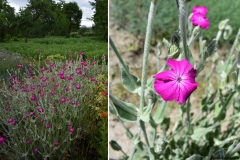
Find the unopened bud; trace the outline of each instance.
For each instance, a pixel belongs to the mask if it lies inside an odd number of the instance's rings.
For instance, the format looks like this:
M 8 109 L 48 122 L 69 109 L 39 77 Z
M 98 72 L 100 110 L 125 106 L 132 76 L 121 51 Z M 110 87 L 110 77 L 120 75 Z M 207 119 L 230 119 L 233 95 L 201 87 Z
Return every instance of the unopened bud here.
M 200 28 L 201 27 L 197 26 L 193 29 L 193 34 L 195 38 L 199 33 L 200 31 Z
M 229 19 L 226 19 L 222 21 L 219 23 L 219 30 L 223 30 L 226 26 L 227 22 L 228 24 Z
M 179 49 L 176 45 L 172 45 L 170 48 L 169 53 L 169 58 L 174 58 L 172 59 L 178 58 L 178 57 L 180 53 Z
M 232 27 L 230 25 L 226 25 L 223 35 L 223 38 L 226 40 L 229 38 L 232 33 Z
M 213 54 L 216 48 L 217 43 L 216 39 L 213 39 L 210 43 L 207 48 L 208 56 L 209 57 Z
M 119 151 L 121 150 L 121 147 L 116 141 L 112 140 L 111 139 L 110 144 L 111 146 L 114 150 Z
M 155 142 L 154 151 L 158 154 L 160 154 L 165 147 L 166 143 L 162 138 L 158 138 Z
M 172 36 L 172 45 L 176 45 L 179 49 L 180 38 L 179 31 L 175 31 L 173 35 Z

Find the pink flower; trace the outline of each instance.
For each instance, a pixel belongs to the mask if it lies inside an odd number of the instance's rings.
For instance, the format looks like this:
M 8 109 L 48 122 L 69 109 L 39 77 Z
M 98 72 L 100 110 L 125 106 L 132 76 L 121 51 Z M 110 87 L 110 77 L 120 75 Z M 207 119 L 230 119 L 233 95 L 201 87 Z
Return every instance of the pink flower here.
M 56 93 L 53 91 L 51 91 L 50 94 L 53 95 Z
M 13 121 L 13 119 L 11 117 L 9 120 L 8 118 L 8 123 L 12 123 Z
M 206 15 L 208 12 L 208 10 L 206 6 L 196 6 L 192 8 L 192 12 L 195 14 L 200 14 L 204 16 L 206 16 Z
M 0 137 L 0 144 L 3 144 L 5 140 L 5 138 L 4 137 Z
M 40 113 L 43 112 L 43 108 L 38 108 L 38 112 Z
M 51 127 L 50 124 L 47 124 L 46 127 L 48 129 Z
M 42 72 L 46 71 L 45 70 L 44 66 L 43 68 L 40 68 L 41 73 Z
M 54 63 L 53 61 L 50 65 L 51 68 L 54 68 Z
M 191 18 L 189 19 L 191 20 L 193 25 L 196 26 L 200 26 L 200 28 L 207 29 L 209 28 L 210 23 L 207 17 L 204 16 L 200 14 L 193 14 Z
M 63 103 L 67 100 L 65 98 L 61 98 L 60 101 L 62 103 Z
M 30 145 L 31 143 L 30 139 L 29 141 L 28 139 L 27 144 Z
M 70 126 L 73 124 L 69 123 L 66 125 Z
M 19 63 L 18 68 L 22 68 L 23 66 L 24 65 L 20 64 Z
M 38 148 L 35 148 L 34 151 L 35 152 L 37 153 L 39 150 Z
M 73 133 L 74 132 L 74 128 L 70 128 L 69 131 L 69 132 Z
M 44 122 L 44 118 L 43 117 L 40 121 L 42 124 Z
M 77 84 L 76 89 L 80 89 L 81 87 L 82 86 L 78 85 Z
M 59 142 L 55 141 L 57 142 L 54 142 L 54 146 L 57 146 L 55 147 L 59 146 Z
M 77 68 L 77 74 L 82 74 L 82 70 L 79 68 Z
M 34 112 L 30 112 L 29 115 L 32 116 L 34 115 Z
M 170 101 L 175 100 L 182 104 L 184 104 L 193 91 L 197 89 L 198 84 L 195 81 L 196 71 L 190 63 L 185 59 L 179 61 L 172 59 L 168 59 L 167 64 L 173 69 L 166 71 L 164 71 L 153 76 L 154 79 L 155 77 L 154 87 L 155 91 L 166 101 Z

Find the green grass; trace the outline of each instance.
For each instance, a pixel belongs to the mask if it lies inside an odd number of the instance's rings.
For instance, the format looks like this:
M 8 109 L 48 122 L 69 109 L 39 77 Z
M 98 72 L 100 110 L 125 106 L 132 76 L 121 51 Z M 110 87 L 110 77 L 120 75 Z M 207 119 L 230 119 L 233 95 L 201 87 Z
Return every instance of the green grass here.
M 97 59 L 101 62 L 101 58 L 104 54 L 108 58 L 108 44 L 107 42 L 95 37 L 68 38 L 62 37 L 46 37 L 44 38 L 30 38 L 28 42 L 29 43 L 25 43 L 23 38 L 13 41 L 13 40 L 4 43 L 0 43 L 0 80 L 5 79 L 10 75 L 7 73 L 7 69 L 9 70 L 16 69 L 18 64 L 28 65 L 34 61 L 38 63 L 39 56 L 40 54 L 39 50 L 42 50 L 41 57 L 41 61 L 45 61 L 47 57 L 51 55 L 55 55 L 59 54 L 64 57 L 69 57 L 69 53 L 71 52 L 75 55 L 75 52 L 84 52 L 84 57 L 90 58 L 89 57 Z
M 26 58 L 32 57 L 36 59 L 38 59 L 39 55 L 39 50 L 43 50 L 41 55 L 44 59 L 45 58 L 50 55 L 53 55 L 60 54 L 63 56 L 69 57 L 68 56 L 71 51 L 72 53 L 79 52 L 84 52 L 87 57 L 96 57 L 104 55 L 107 57 L 108 51 L 108 46 L 107 42 L 97 39 L 99 38 L 89 37 L 74 38 L 56 37 L 46 37 L 44 38 L 30 38 L 27 44 L 26 42 L 25 44 L 24 39 L 19 39 L 19 41 L 13 41 L 2 43 L 1 42 L 0 50 L 5 50 L 11 53 L 19 53 L 24 57 L 28 57 Z

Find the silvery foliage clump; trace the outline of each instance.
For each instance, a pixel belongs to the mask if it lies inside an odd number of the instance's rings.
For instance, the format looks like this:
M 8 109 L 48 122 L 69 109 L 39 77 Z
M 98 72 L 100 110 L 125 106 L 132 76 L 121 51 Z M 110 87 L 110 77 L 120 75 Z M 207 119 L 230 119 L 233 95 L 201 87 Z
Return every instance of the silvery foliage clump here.
M 98 114 L 95 110 L 96 100 L 96 87 L 99 83 L 97 77 L 107 72 L 107 66 L 105 63 L 105 57 L 103 57 L 102 64 L 98 64 L 95 58 L 84 60 L 82 55 L 76 53 L 76 58 L 71 58 L 65 61 L 52 60 L 46 60 L 44 67 L 40 68 L 40 59 L 38 67 L 35 63 L 30 63 L 28 68 L 20 64 L 18 69 L 11 73 L 9 71 L 10 77 L 8 81 L 0 81 L 3 85 L 0 89 L 0 138 L 4 138 L 0 145 L 0 155 L 5 155 L 10 159 L 63 159 L 69 154 L 76 157 L 81 157 L 86 154 L 80 152 L 78 147 L 84 137 L 93 133 L 92 128 L 94 128 Z
M 222 36 L 226 41 L 231 33 L 231 27 L 228 23 L 228 19 L 224 20 L 219 23 L 219 30 L 215 38 L 207 44 L 206 41 L 199 37 L 200 53 L 200 61 L 196 63 L 189 48 L 194 39 L 199 35 L 200 30 L 199 26 L 194 28 L 190 25 L 186 27 L 188 15 L 187 6 L 190 1 L 182 0 L 178 0 L 179 7 L 179 35 L 180 39 L 176 38 L 172 42 L 172 44 L 163 38 L 163 43 L 168 49 L 168 58 L 182 59 L 182 57 L 188 59 L 197 71 L 197 76 L 203 70 L 206 63 L 209 62 L 211 66 L 203 81 L 197 83 L 205 85 L 205 91 L 202 97 L 200 107 L 200 111 L 196 117 L 191 114 L 191 108 L 190 97 L 184 105 L 179 104 L 178 108 L 179 112 L 178 119 L 172 129 L 169 129 L 171 121 L 167 114 L 169 103 L 164 101 L 161 97 L 156 94 L 153 88 L 153 78 L 146 80 L 146 72 L 151 35 L 152 23 L 157 9 L 161 9 L 161 5 L 158 6 L 162 0 L 152 0 L 150 6 L 144 49 L 142 76 L 141 80 L 130 72 L 128 66 L 123 60 L 118 52 L 114 42 L 110 39 L 110 44 L 119 60 L 119 64 L 122 76 L 122 81 L 124 88 L 133 94 L 139 94 L 140 106 L 138 107 L 130 103 L 122 101 L 110 94 L 110 102 L 109 104 L 110 112 L 118 117 L 120 122 L 131 123 L 136 123 L 139 127 L 138 133 L 134 134 L 122 123 L 126 131 L 126 135 L 134 144 L 131 155 L 126 155 L 123 148 L 117 143 L 117 140 L 111 140 L 110 145 L 114 150 L 123 152 L 123 159 L 159 159 L 168 160 L 172 159 L 187 160 L 202 160 L 234 158 L 239 157 L 240 145 L 239 139 L 240 127 L 240 123 L 239 119 L 240 113 L 240 100 L 239 96 L 240 90 L 240 78 L 239 74 L 240 64 L 240 29 L 232 46 L 226 57 L 222 60 L 219 59 L 219 55 L 216 50 L 217 43 Z M 158 44 L 157 59 L 161 54 L 161 48 L 162 44 Z M 228 123 L 226 131 L 221 132 L 223 123 Z M 226 113 L 230 107 L 234 108 L 232 112 L 227 117 Z M 161 64 L 163 67 L 158 70 L 160 71 L 166 70 L 166 64 Z M 150 125 L 151 129 L 147 131 L 145 125 Z M 185 37 L 187 32 L 189 32 L 190 38 Z M 213 77 L 213 72 L 217 73 L 216 77 Z M 160 128 L 161 134 L 156 130 Z M 213 86 L 213 82 L 217 85 Z

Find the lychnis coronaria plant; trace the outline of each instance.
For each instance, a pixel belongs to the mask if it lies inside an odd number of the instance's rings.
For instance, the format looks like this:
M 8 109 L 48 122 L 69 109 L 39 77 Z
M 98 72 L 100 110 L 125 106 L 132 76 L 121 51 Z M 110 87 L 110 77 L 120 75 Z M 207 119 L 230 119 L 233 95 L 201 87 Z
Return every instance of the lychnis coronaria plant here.
M 239 119 L 240 113 L 240 101 L 239 97 L 240 89 L 240 78 L 239 74 L 240 64 L 240 29 L 232 46 L 226 57 L 221 60 L 219 55 L 216 51 L 217 45 L 222 34 L 229 38 L 229 30 L 228 20 L 224 20 L 219 23 L 219 30 L 216 37 L 210 41 L 203 40 L 203 36 L 199 34 L 201 29 L 209 29 L 209 20 L 206 16 L 208 10 L 206 6 L 195 6 L 189 19 L 188 10 L 188 6 L 191 0 L 176 0 L 177 7 L 179 15 L 179 27 L 172 37 L 172 43 L 163 38 L 163 41 L 159 42 L 156 51 L 156 57 L 159 61 L 155 66 L 159 66 L 158 71 L 151 75 L 147 75 L 148 55 L 155 46 L 151 46 L 151 36 L 154 17 L 159 8 L 161 12 L 161 5 L 162 0 L 152 0 L 150 6 L 147 23 L 142 68 L 141 80 L 136 76 L 131 73 L 127 63 L 123 60 L 116 47 L 112 39 L 110 37 L 110 44 L 119 61 L 119 64 L 122 76 L 122 83 L 125 89 L 139 97 L 139 107 L 135 104 L 123 101 L 118 99 L 110 93 L 110 101 L 109 106 L 111 113 L 117 117 L 126 130 L 126 134 L 130 141 L 132 141 L 133 147 L 130 151 L 119 145 L 118 139 L 111 140 L 110 144 L 113 150 L 122 152 L 122 158 L 133 160 L 137 159 L 164 160 L 191 160 L 230 159 L 239 158 L 240 144 L 239 140 L 240 126 Z M 195 39 L 199 39 L 199 51 L 196 52 L 197 56 L 193 56 L 191 45 Z M 163 64 L 160 60 L 161 55 L 166 49 L 162 50 L 162 43 L 167 49 L 167 57 Z M 128 128 L 125 123 L 135 123 L 138 127 L 137 131 Z M 176 109 L 173 121 L 168 114 L 171 110 Z M 110 158 L 115 158 L 113 153 Z M 194 92 L 197 93 L 191 98 Z
M 65 61 L 61 61 L 49 58 L 47 58 L 45 63 L 41 66 L 37 66 L 34 64 L 29 64 L 29 66 L 17 65 L 18 69 L 14 73 L 10 74 L 8 81 L 4 81 L 0 91 L 0 154 L 6 155 L 11 159 L 63 159 L 67 154 L 76 159 L 85 157 L 86 153 L 80 153 L 79 146 L 83 145 L 90 146 L 84 143 L 84 137 L 91 137 L 93 142 L 96 138 L 96 126 L 101 127 L 106 127 L 101 125 L 100 114 L 107 112 L 107 88 L 108 84 L 107 77 L 107 68 L 105 56 L 99 59 L 91 58 L 83 59 L 84 52 L 77 52 Z M 99 144 L 101 140 L 95 142 Z M 104 91 L 104 95 L 100 94 Z M 87 147 L 85 151 L 89 151 Z M 102 60 L 102 63 L 97 63 Z

